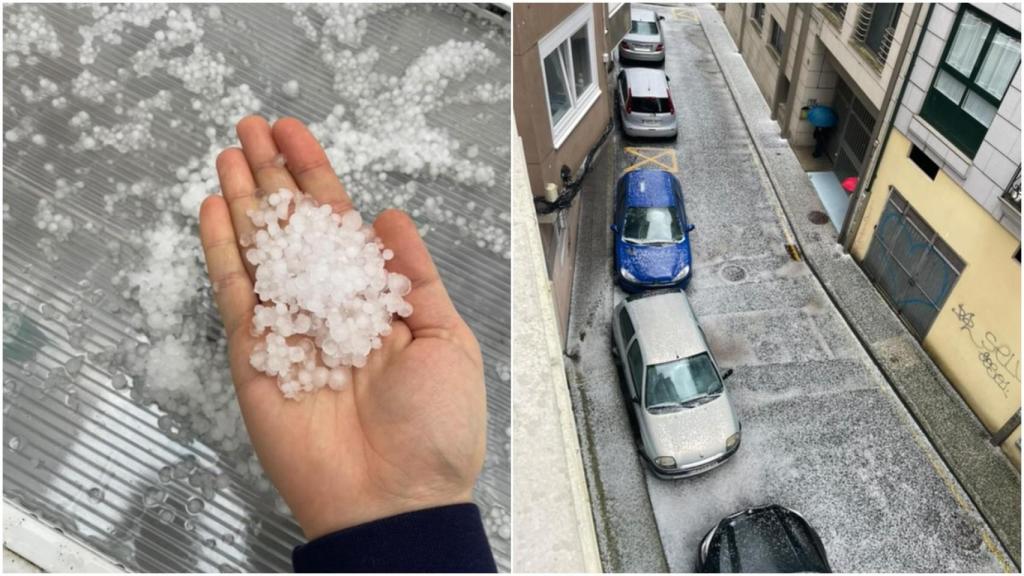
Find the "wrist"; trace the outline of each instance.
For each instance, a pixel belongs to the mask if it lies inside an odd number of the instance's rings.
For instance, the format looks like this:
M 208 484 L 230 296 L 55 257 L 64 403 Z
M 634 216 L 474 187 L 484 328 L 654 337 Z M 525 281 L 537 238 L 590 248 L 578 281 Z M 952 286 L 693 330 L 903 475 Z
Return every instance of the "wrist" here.
M 397 498 L 392 495 L 383 498 L 361 499 L 357 502 L 337 500 L 337 508 L 320 506 L 304 514 L 295 513 L 296 518 L 306 538 L 311 541 L 322 536 L 371 522 L 403 514 L 458 504 L 472 503 L 472 488 L 452 494 L 413 498 Z

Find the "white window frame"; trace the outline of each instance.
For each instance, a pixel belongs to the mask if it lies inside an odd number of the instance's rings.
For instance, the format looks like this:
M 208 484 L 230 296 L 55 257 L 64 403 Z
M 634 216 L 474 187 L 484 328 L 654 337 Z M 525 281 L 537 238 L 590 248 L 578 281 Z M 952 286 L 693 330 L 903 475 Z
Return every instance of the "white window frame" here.
M 538 42 L 540 73 L 544 89 L 544 96 L 554 148 L 558 149 L 564 142 L 598 99 L 601 93 L 598 72 L 593 8 L 592 4 L 584 4 Z M 566 42 L 585 24 L 587 29 L 590 56 L 589 60 L 592 83 L 581 95 L 575 95 L 574 74 L 570 43 L 570 56 L 567 63 L 568 73 L 566 80 L 569 84 L 571 105 L 569 111 L 556 123 L 552 122 L 551 106 L 544 64 L 544 59 Z

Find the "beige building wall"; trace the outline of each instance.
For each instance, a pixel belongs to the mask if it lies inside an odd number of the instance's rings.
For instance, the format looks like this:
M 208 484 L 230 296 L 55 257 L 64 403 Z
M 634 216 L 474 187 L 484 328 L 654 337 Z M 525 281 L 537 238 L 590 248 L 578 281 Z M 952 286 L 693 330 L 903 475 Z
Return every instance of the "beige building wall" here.
M 753 18 L 754 4 L 727 3 L 725 7 L 724 19 L 754 79 L 769 105 L 773 104 L 778 82 L 778 74 L 783 55 L 777 53 L 770 46 L 771 23 L 773 19 L 781 29 L 785 30 L 790 4 L 772 3 L 766 4 L 763 24 L 759 26 Z M 739 39 L 742 31 L 743 37 Z
M 965 263 L 964 269 L 921 344 L 989 431 L 998 431 L 1020 407 L 1021 397 L 1020 367 L 1021 268 L 1013 256 L 1020 246 L 1020 242 L 942 170 L 932 182 L 908 157 L 913 143 L 902 133 L 892 130 L 872 188 L 863 220 L 851 250 L 855 259 L 863 262 L 888 198 L 890 186 L 894 187 Z M 1019 467 L 1020 453 L 1014 445 L 1020 434 L 1019 429 L 1003 443 L 1003 450 Z
M 548 182 L 562 188 L 561 166 L 568 166 L 574 175 L 590 150 L 600 137 L 611 118 L 613 97 L 609 91 L 606 71 L 606 60 L 612 47 L 608 46 L 606 4 L 516 4 L 513 14 L 513 103 L 516 126 L 523 141 L 531 192 L 536 197 L 542 197 Z M 548 109 L 539 44 L 543 38 L 582 7 L 593 10 L 596 82 L 600 94 L 562 143 L 555 146 Z M 572 280 L 574 272 L 576 233 L 581 203 L 575 201 L 570 209 L 546 218 L 542 217 L 540 226 L 557 308 L 559 325 L 563 338 L 567 327 Z M 617 10 L 610 25 L 624 32 L 628 25 L 629 7 L 625 5 Z
M 787 138 L 793 146 L 813 146 L 813 126 L 803 118 L 803 109 L 813 104 L 831 105 L 838 79 L 842 79 L 877 118 L 883 105 L 885 92 L 895 73 L 895 63 L 903 42 L 913 9 L 910 3 L 903 4 L 886 61 L 882 64 L 861 44 L 854 39 L 854 32 L 863 4 L 849 2 L 845 17 L 841 20 L 827 8 L 818 3 L 766 4 L 765 25 L 759 29 L 752 19 L 753 3 L 726 4 L 724 18 L 728 29 L 739 47 L 741 31 L 743 35 L 741 53 L 766 100 L 777 114 L 781 100 L 777 101 L 780 59 L 770 47 L 770 16 L 786 31 L 789 10 L 797 10 L 793 23 L 794 31 L 788 36 L 792 47 L 787 46 L 785 78 L 797 84 L 792 101 L 785 110 L 786 119 L 779 119 L 786 129 Z M 804 16 L 809 13 L 810 19 L 802 53 L 797 54 Z

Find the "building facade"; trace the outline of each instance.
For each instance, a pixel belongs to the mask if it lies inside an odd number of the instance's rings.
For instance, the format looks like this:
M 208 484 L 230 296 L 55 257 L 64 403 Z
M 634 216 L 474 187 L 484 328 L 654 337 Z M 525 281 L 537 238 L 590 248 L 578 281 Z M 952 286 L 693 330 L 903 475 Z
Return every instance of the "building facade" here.
M 923 18 L 921 6 L 916 4 L 882 3 L 767 4 L 763 3 L 733 4 L 723 4 L 726 25 L 760 88 L 784 136 L 801 158 L 819 157 L 807 171 L 831 172 L 834 188 L 850 177 L 862 181 L 883 130 L 886 105 L 899 82 L 903 56 L 910 44 L 917 23 Z M 817 105 L 833 108 L 837 119 L 834 126 L 818 131 L 822 142 L 820 155 L 815 149 L 815 128 L 808 119 L 808 110 Z M 837 201 L 843 205 L 831 214 L 837 229 L 845 228 L 850 199 L 840 192 Z
M 863 198 L 863 218 L 854 232 L 851 253 L 994 438 L 1012 460 L 1020 464 L 1020 165 L 1021 161 L 1020 4 L 927 4 L 924 24 L 905 85 L 901 89 L 892 129 L 886 135 L 876 171 Z
M 609 89 L 607 71 L 612 59 L 610 54 L 629 28 L 629 4 L 516 4 L 513 16 L 513 103 L 516 126 L 523 143 L 531 191 L 535 198 L 543 198 L 546 192 L 559 194 L 564 190 L 563 167 L 574 176 L 590 151 L 598 142 L 611 121 L 613 96 Z M 567 327 L 580 203 L 576 200 L 567 208 L 539 216 L 541 234 L 562 337 Z

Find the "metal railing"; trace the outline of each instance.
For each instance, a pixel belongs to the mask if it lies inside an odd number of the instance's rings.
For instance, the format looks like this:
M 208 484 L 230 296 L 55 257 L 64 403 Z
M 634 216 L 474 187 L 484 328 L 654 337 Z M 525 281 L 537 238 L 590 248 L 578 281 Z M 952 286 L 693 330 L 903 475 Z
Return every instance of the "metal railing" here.
M 875 8 L 875 4 L 871 3 L 865 3 L 860 6 L 853 33 L 853 38 L 863 44 L 866 40 Z
M 1019 215 L 1021 208 L 1021 181 L 1020 166 L 1018 166 L 1015 175 L 1003 192 L 1002 197 L 1005 202 L 1015 208 Z
M 880 66 L 885 64 L 895 33 L 895 26 L 887 26 L 877 44 L 868 41 L 875 13 L 876 3 L 865 3 L 860 6 L 852 37 L 855 41 L 863 46 L 877 61 Z
M 838 2 L 836 3 L 823 3 L 824 7 L 837 17 L 840 23 L 844 21 L 845 19 L 848 4 L 844 2 Z

